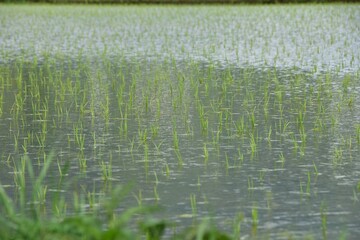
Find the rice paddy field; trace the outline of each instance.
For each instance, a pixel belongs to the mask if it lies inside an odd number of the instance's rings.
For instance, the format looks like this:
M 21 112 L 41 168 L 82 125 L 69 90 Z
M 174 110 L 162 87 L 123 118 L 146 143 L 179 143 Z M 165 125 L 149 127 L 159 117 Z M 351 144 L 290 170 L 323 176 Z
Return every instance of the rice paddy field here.
M 157 206 L 161 208 L 152 215 L 169 223 L 164 238 L 173 238 L 185 228 L 209 219 L 219 229 L 235 239 L 356 239 L 360 233 L 360 4 L 337 4 L 333 5 L 204 6 L 135 6 L 0 5 L 0 175 L 2 202 L 8 203 L 1 208 L 2 222 L 6 222 L 11 211 L 24 212 L 36 209 L 37 217 L 62 219 L 79 212 L 87 214 L 95 211 L 104 199 L 114 199 L 113 191 L 121 185 L 126 190 L 111 216 L 139 206 Z

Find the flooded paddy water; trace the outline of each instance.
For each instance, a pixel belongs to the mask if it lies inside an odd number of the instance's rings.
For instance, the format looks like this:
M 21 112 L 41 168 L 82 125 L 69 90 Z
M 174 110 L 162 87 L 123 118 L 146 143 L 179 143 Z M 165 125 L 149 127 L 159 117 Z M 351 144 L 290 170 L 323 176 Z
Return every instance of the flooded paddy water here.
M 158 205 L 164 208 L 157 215 L 176 224 L 175 231 L 210 216 L 219 228 L 244 238 L 302 238 L 356 239 L 360 234 L 360 160 L 360 77 L 360 5 L 224 6 L 92 6 L 0 5 L 0 181 L 7 193 L 17 202 L 19 188 L 32 185 L 27 169 L 31 164 L 36 176 L 51 161 L 42 190 L 36 196 L 38 203 L 46 205 L 47 213 L 71 214 L 73 198 L 82 196 L 81 207 L 89 211 L 117 185 L 131 185 L 130 192 L 124 198 L 120 210 L 139 205 Z M 60 194 L 62 201 L 53 200 Z

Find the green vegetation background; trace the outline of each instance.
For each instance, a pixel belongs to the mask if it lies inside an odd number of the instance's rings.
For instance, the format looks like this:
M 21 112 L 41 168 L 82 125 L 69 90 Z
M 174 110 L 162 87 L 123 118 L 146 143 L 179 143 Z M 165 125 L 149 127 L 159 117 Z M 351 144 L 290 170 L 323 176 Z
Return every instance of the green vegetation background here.
M 220 4 L 226 3 L 225 4 L 259 4 L 282 3 L 321 3 L 344 2 L 360 2 L 360 0 L 0 0 L 0 2 L 15 3 L 37 2 L 46 3 L 93 3 L 97 4 L 101 3 L 128 4 L 136 4 L 140 3 L 151 4 L 209 4 L 213 3 Z

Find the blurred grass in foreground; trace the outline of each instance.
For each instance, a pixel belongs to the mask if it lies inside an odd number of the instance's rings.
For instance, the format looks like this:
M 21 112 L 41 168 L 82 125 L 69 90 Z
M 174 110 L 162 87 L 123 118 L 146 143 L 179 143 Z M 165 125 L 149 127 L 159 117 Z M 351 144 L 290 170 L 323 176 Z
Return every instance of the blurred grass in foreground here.
M 117 211 L 123 197 L 127 195 L 129 191 L 129 187 L 117 187 L 110 195 L 103 199 L 89 211 L 85 211 L 79 204 L 79 199 L 75 197 L 73 204 L 76 211 L 70 214 L 45 213 L 44 208 L 44 203 L 41 192 L 47 188 L 43 181 L 52 162 L 54 154 L 52 152 L 48 157 L 38 176 L 36 178 L 30 159 L 26 158 L 25 165 L 22 169 L 20 183 L 24 182 L 17 187 L 16 195 L 18 200 L 12 199 L 6 192 L 3 186 L 0 183 L 0 239 L 32 240 L 47 239 L 55 240 L 62 239 L 66 240 L 77 239 L 110 240 L 120 239 L 125 240 L 142 239 L 157 240 L 162 238 L 166 229 L 174 225 L 164 220 L 155 218 L 151 215 L 158 209 L 155 207 L 148 207 L 144 206 L 134 207 L 127 209 L 118 214 Z M 226 240 L 231 238 L 225 234 L 217 230 L 208 220 L 204 220 L 199 224 L 187 229 L 178 235 L 174 235 L 172 239 L 203 239 Z M 64 198 L 58 197 L 52 200 L 52 205 L 64 204 Z M 32 183 L 31 189 L 26 189 L 25 180 L 29 179 Z

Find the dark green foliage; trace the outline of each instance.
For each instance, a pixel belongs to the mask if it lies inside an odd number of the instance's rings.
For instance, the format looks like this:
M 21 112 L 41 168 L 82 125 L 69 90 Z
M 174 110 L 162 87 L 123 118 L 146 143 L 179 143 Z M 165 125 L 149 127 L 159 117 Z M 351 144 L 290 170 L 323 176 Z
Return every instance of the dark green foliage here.
M 33 2 L 44 3 L 67 3 L 88 4 L 270 4 L 293 3 L 323 3 L 346 2 L 359 2 L 360 0 L 0 0 L 0 2 L 15 3 L 24 3 L 28 2 L 29 3 Z
M 159 220 L 154 218 L 150 218 L 140 223 L 140 226 L 143 232 L 145 232 L 147 236 L 147 239 L 157 240 L 161 239 L 162 234 L 163 235 L 166 228 L 168 224 L 163 220 Z
M 227 235 L 221 232 L 207 220 L 204 220 L 200 225 L 187 230 L 181 235 L 178 237 L 176 237 L 176 239 L 180 240 L 228 240 L 232 239 Z

